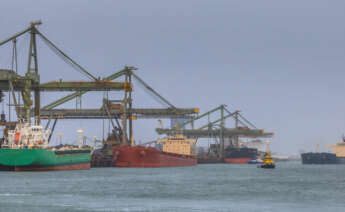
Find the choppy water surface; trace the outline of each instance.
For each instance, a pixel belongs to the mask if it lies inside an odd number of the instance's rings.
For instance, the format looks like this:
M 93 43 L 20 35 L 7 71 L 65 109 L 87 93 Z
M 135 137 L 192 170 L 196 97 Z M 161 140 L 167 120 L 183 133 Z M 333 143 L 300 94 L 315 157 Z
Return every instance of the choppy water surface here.
M 274 170 L 257 169 L 255 165 L 230 165 L 226 164 L 212 165 L 200 165 L 195 167 L 142 169 L 101 168 L 84 171 L 34 172 L 0 172 L 0 211 L 158 211 L 273 211 L 277 212 L 284 211 L 345 211 L 345 165 L 302 165 L 298 162 L 289 162 L 287 163 L 277 163 L 278 167 Z

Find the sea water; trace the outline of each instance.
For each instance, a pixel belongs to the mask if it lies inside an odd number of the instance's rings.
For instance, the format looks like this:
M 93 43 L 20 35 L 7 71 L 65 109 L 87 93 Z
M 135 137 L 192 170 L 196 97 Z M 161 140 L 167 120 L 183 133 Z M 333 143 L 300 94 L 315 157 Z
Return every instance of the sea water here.
M 289 211 L 320 211 L 324 212 L 345 211 L 345 165 L 303 165 L 299 162 L 282 162 L 277 164 L 276 169 L 272 170 L 258 168 L 254 165 L 240 165 L 220 164 L 200 165 L 193 167 L 165 168 L 97 168 L 81 171 L 27 172 L 0 172 L 0 211 L 10 212 L 15 211 L 25 212 L 38 211 L 134 211 L 165 211 L 169 212 L 198 211 L 272 211 L 276 212 Z

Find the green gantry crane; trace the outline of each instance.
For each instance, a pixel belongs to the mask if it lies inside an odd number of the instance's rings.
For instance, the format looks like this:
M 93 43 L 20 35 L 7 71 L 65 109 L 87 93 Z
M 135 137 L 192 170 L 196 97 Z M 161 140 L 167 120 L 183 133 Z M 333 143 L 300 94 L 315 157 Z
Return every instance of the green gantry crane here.
M 49 119 L 46 129 L 51 119 L 55 119 L 52 129 L 54 129 L 57 119 L 64 119 L 68 118 L 75 119 L 94 119 L 98 118 L 103 119 L 121 118 L 122 122 L 122 140 L 123 145 L 130 143 L 134 145 L 132 123 L 133 117 L 144 118 L 150 117 L 154 118 L 191 117 L 198 113 L 199 109 L 195 108 L 177 108 L 152 88 L 132 71 L 138 69 L 131 66 L 126 66 L 120 71 L 104 78 L 94 76 L 60 49 L 36 28 L 42 23 L 38 21 L 30 23 L 29 27 L 0 42 L 0 46 L 13 41 L 12 69 L 0 69 L 0 96 L 3 96 L 2 91 L 7 91 L 11 93 L 14 104 L 9 106 L 14 106 L 18 118 L 29 122 L 33 115 L 39 124 L 41 119 Z M 55 81 L 44 83 L 40 83 L 40 77 L 38 73 L 37 42 L 37 37 L 41 38 L 43 42 L 67 63 L 90 79 L 92 81 Z M 75 98 L 81 98 L 81 96 L 89 91 L 123 91 L 125 97 L 121 100 L 106 100 L 101 108 L 93 109 L 53 109 Z M 168 107 L 163 109 L 141 108 L 132 108 L 132 78 L 134 78 L 146 88 L 166 104 Z M 29 52 L 28 59 L 27 70 L 24 76 L 19 75 L 17 69 L 17 39 L 26 33 L 30 34 Z M 42 107 L 40 105 L 40 92 L 48 92 L 53 91 L 59 92 L 66 91 L 75 91 L 75 92 Z M 23 105 L 20 105 L 16 98 L 15 92 L 21 92 L 23 100 Z M 113 80 L 122 76 L 126 77 L 124 82 L 113 82 Z M 112 108 L 112 102 L 120 103 L 120 107 L 116 108 Z M 31 100 L 31 92 L 34 92 L 34 101 Z M 129 136 L 127 136 L 127 120 L 129 127 Z
M 230 112 L 226 107 L 226 105 L 221 105 L 198 116 L 192 118 L 182 123 L 178 124 L 172 128 L 156 128 L 156 132 L 159 134 L 173 135 L 178 134 L 182 134 L 190 138 L 219 138 L 219 147 L 218 152 L 221 154 L 217 155 L 222 159 L 224 156 L 224 147 L 225 139 L 233 140 L 233 145 L 237 146 L 239 145 L 238 137 L 249 137 L 253 138 L 266 137 L 271 137 L 275 134 L 271 132 L 266 132 L 262 129 L 257 129 L 254 124 L 253 124 L 240 114 L 240 111 Z M 220 111 L 220 117 L 214 121 L 208 121 L 208 123 L 196 129 L 194 127 L 196 121 L 206 117 L 210 120 L 210 115 L 215 113 Z M 235 126 L 232 128 L 225 128 L 225 120 L 232 117 L 235 121 Z M 192 129 L 185 129 L 185 127 L 190 124 Z

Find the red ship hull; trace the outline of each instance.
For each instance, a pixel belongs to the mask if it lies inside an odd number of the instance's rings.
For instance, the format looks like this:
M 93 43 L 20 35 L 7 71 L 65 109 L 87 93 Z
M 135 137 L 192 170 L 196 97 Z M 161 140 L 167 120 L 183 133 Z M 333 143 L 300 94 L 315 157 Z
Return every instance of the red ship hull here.
M 253 158 L 225 158 L 225 160 L 223 160 L 227 163 L 234 164 L 248 164 L 248 161 L 252 159 Z
M 90 169 L 90 163 L 85 163 L 83 164 L 64 165 L 62 166 L 42 167 L 29 167 L 31 166 L 25 167 L 15 167 L 14 170 L 17 171 L 53 171 L 64 170 L 62 171 L 69 170 L 86 170 Z
M 193 166 L 197 165 L 197 159 L 193 157 L 189 156 L 174 154 L 160 151 L 155 148 L 151 147 L 137 146 L 114 146 L 112 147 L 114 158 L 114 165 L 117 167 L 176 167 L 189 166 Z

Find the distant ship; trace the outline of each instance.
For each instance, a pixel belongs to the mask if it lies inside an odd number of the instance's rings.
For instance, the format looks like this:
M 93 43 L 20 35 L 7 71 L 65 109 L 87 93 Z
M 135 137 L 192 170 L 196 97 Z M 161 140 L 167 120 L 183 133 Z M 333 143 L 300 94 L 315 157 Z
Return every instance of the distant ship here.
M 259 155 L 259 153 L 257 149 L 256 148 L 240 147 L 238 148 L 229 146 L 229 147 L 225 149 L 225 157 L 224 161 L 227 163 L 236 164 L 248 164 L 249 161 L 257 159 L 257 158 Z
M 336 155 L 332 153 L 322 152 L 323 153 L 313 152 L 310 152 L 306 153 L 302 153 L 301 156 L 302 160 L 302 164 L 337 164 L 338 162 Z
M 342 140 L 342 142 L 330 145 L 333 149 L 334 153 L 320 152 L 314 152 L 302 153 L 301 156 L 302 160 L 302 164 L 345 164 L 345 138 L 343 135 Z
M 260 163 L 262 162 L 260 158 L 262 158 L 266 152 L 265 147 L 265 143 L 258 139 L 256 139 L 249 142 L 240 141 L 233 143 L 226 148 L 225 149 L 225 156 L 224 160 L 226 163 L 237 164 L 255 164 Z
M 189 166 L 193 166 L 197 165 L 197 161 L 195 153 L 195 149 L 196 139 L 189 139 L 181 135 L 177 135 L 173 136 L 169 136 L 162 139 L 158 139 L 157 143 L 161 145 L 161 150 L 157 148 L 153 147 L 137 146 L 122 146 L 118 145 L 112 147 L 114 158 L 114 163 L 116 167 L 168 167 Z
M 51 132 L 48 130 L 43 129 L 42 125 L 18 122 L 13 130 L 7 130 L 6 135 L 0 146 L 0 170 L 13 171 L 38 171 L 61 170 L 73 170 L 90 169 L 90 162 L 91 152 L 90 148 L 84 148 L 81 146 L 78 147 L 70 145 L 71 146 L 48 147 L 48 138 Z
M 249 147 L 248 142 L 240 142 L 236 144 L 230 142 L 226 146 L 224 150 L 224 154 L 222 158 L 220 155 L 220 145 L 218 144 L 211 144 L 208 153 L 202 153 L 204 152 L 199 153 L 198 159 L 198 163 L 221 163 L 240 164 L 257 163 L 261 162 L 258 160 L 263 154 L 263 152 L 259 151 L 257 147 L 252 145 Z

